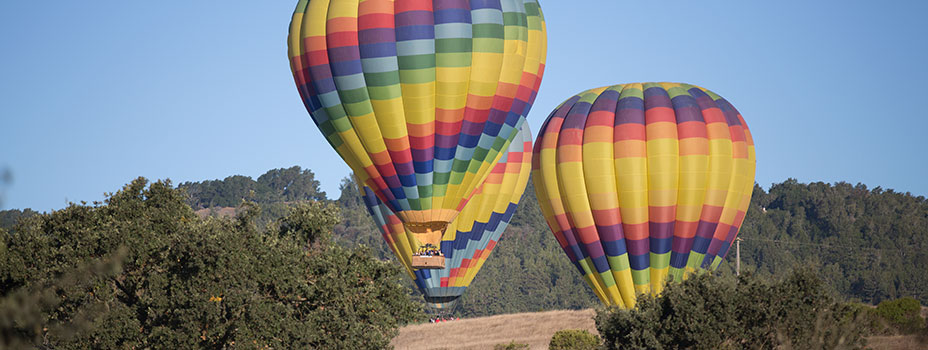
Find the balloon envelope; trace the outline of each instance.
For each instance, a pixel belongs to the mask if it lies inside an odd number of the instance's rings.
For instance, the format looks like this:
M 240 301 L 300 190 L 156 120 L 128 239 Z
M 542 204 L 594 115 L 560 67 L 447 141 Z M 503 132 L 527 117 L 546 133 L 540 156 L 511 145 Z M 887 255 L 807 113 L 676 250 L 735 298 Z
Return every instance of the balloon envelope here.
M 300 0 L 292 17 L 288 42 L 291 66 L 298 89 L 308 111 L 327 139 L 360 179 L 403 222 L 406 229 L 418 234 L 419 244 L 437 244 L 448 223 L 456 217 L 474 191 L 486 178 L 520 128 L 534 100 L 543 75 L 546 47 L 545 23 L 537 0 Z
M 570 98 L 552 112 L 543 126 L 536 141 L 533 159 L 535 189 L 548 224 L 566 254 L 584 276 L 598 297 L 606 304 L 633 308 L 637 293 L 659 293 L 669 275 L 677 282 L 692 272 L 717 268 L 737 234 L 749 204 L 754 183 L 755 159 L 753 140 L 744 119 L 729 102 L 708 90 L 688 84 L 670 83 L 634 83 L 588 90 Z
M 527 184 L 531 170 L 532 134 L 526 123 L 497 164 L 492 168 L 491 174 L 455 220 L 450 223 L 447 234 L 443 237 L 440 247 L 446 261 L 444 269 L 414 269 L 410 261 L 412 237 L 404 230 L 399 218 L 375 196 L 369 187 L 362 185 L 361 192 L 370 213 L 379 227 L 385 240 L 407 270 L 431 307 L 439 309 L 450 309 L 473 280 L 505 230 L 517 207 Z

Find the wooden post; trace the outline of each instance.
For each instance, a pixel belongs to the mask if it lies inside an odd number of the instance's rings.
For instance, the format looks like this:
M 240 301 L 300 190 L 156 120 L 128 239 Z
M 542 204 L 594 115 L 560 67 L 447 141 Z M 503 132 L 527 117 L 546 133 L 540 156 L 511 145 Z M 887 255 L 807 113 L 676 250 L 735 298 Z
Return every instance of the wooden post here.
M 740 276 L 740 259 L 740 246 L 741 238 L 739 237 L 740 238 L 736 238 L 736 275 Z

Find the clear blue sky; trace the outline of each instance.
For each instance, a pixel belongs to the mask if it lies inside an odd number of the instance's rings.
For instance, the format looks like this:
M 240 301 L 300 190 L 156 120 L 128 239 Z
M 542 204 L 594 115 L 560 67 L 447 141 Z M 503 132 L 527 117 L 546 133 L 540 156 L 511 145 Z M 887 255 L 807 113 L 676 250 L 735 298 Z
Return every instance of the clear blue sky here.
M 0 5 L 0 165 L 13 171 L 14 182 L 5 188 L 4 208 L 58 209 L 70 202 L 100 200 L 137 176 L 178 182 L 221 178 L 237 174 L 255 177 L 270 169 L 297 165 L 314 170 L 331 199 L 338 196 L 339 180 L 350 173 L 311 122 L 293 85 L 286 55 L 287 26 L 295 0 L 277 1 L 61 1 L 3 0 Z M 624 82 L 674 81 L 698 84 L 724 96 L 741 111 L 752 130 L 757 146 L 757 182 L 765 187 L 792 177 L 801 181 L 856 182 L 921 195 L 928 195 L 928 95 L 921 85 L 928 81 L 928 1 L 591 1 L 541 0 L 549 31 L 548 65 L 538 99 L 529 117 L 534 132 L 557 103 L 584 89 Z

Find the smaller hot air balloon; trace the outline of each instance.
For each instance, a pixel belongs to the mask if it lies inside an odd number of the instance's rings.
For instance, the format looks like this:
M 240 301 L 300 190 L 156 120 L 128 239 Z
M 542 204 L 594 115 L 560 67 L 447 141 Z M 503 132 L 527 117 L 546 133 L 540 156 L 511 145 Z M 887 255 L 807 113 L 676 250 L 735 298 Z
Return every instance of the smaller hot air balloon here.
M 457 218 L 450 223 L 439 247 L 444 264 L 442 269 L 417 269 L 411 260 L 412 250 L 416 248 L 414 238 L 405 230 L 399 218 L 375 196 L 372 190 L 366 186 L 360 186 L 364 201 L 387 243 L 402 263 L 424 296 L 430 308 L 450 311 L 481 268 L 505 230 L 517 207 L 527 184 L 531 170 L 532 134 L 525 123 L 500 161 L 495 165 L 486 181 L 476 192 Z
M 736 236 L 749 204 L 754 183 L 755 155 L 753 140 L 744 119 L 728 101 L 708 90 L 694 85 L 675 83 L 633 83 L 588 90 L 570 98 L 552 112 L 539 133 L 533 156 L 533 171 L 536 193 L 549 226 L 566 254 L 605 304 L 632 308 L 638 293 L 660 293 L 668 276 L 679 282 L 689 273 L 717 268 Z

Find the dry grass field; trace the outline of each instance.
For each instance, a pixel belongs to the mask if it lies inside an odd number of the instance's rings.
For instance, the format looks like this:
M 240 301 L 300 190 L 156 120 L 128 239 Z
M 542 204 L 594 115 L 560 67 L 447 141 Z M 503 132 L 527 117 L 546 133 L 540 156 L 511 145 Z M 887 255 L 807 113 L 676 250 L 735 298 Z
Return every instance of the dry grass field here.
M 918 336 L 876 336 L 868 338 L 868 348 L 876 350 L 909 350 L 928 349 L 928 344 L 919 341 Z
M 593 321 L 594 310 L 573 311 L 569 310 L 501 315 L 481 318 L 463 319 L 456 321 L 433 324 L 428 323 L 403 327 L 392 343 L 397 350 L 442 349 L 491 349 L 497 344 L 513 342 L 529 344 L 532 349 L 546 349 L 551 337 L 556 331 L 564 329 L 585 329 L 596 334 L 595 325 Z
M 399 336 L 393 339 L 392 344 L 397 350 L 456 349 L 493 349 L 494 345 L 512 342 L 528 344 L 534 349 L 546 349 L 551 337 L 556 331 L 566 329 L 585 329 L 596 335 L 595 325 L 592 318 L 595 314 L 592 309 L 575 311 L 569 310 L 501 315 L 481 318 L 465 319 L 445 323 L 412 325 L 401 328 Z M 868 338 L 868 347 L 875 350 L 905 350 L 928 349 L 928 345 L 919 343 L 917 336 L 878 336 Z M 928 315 L 928 308 L 923 308 L 923 315 Z

